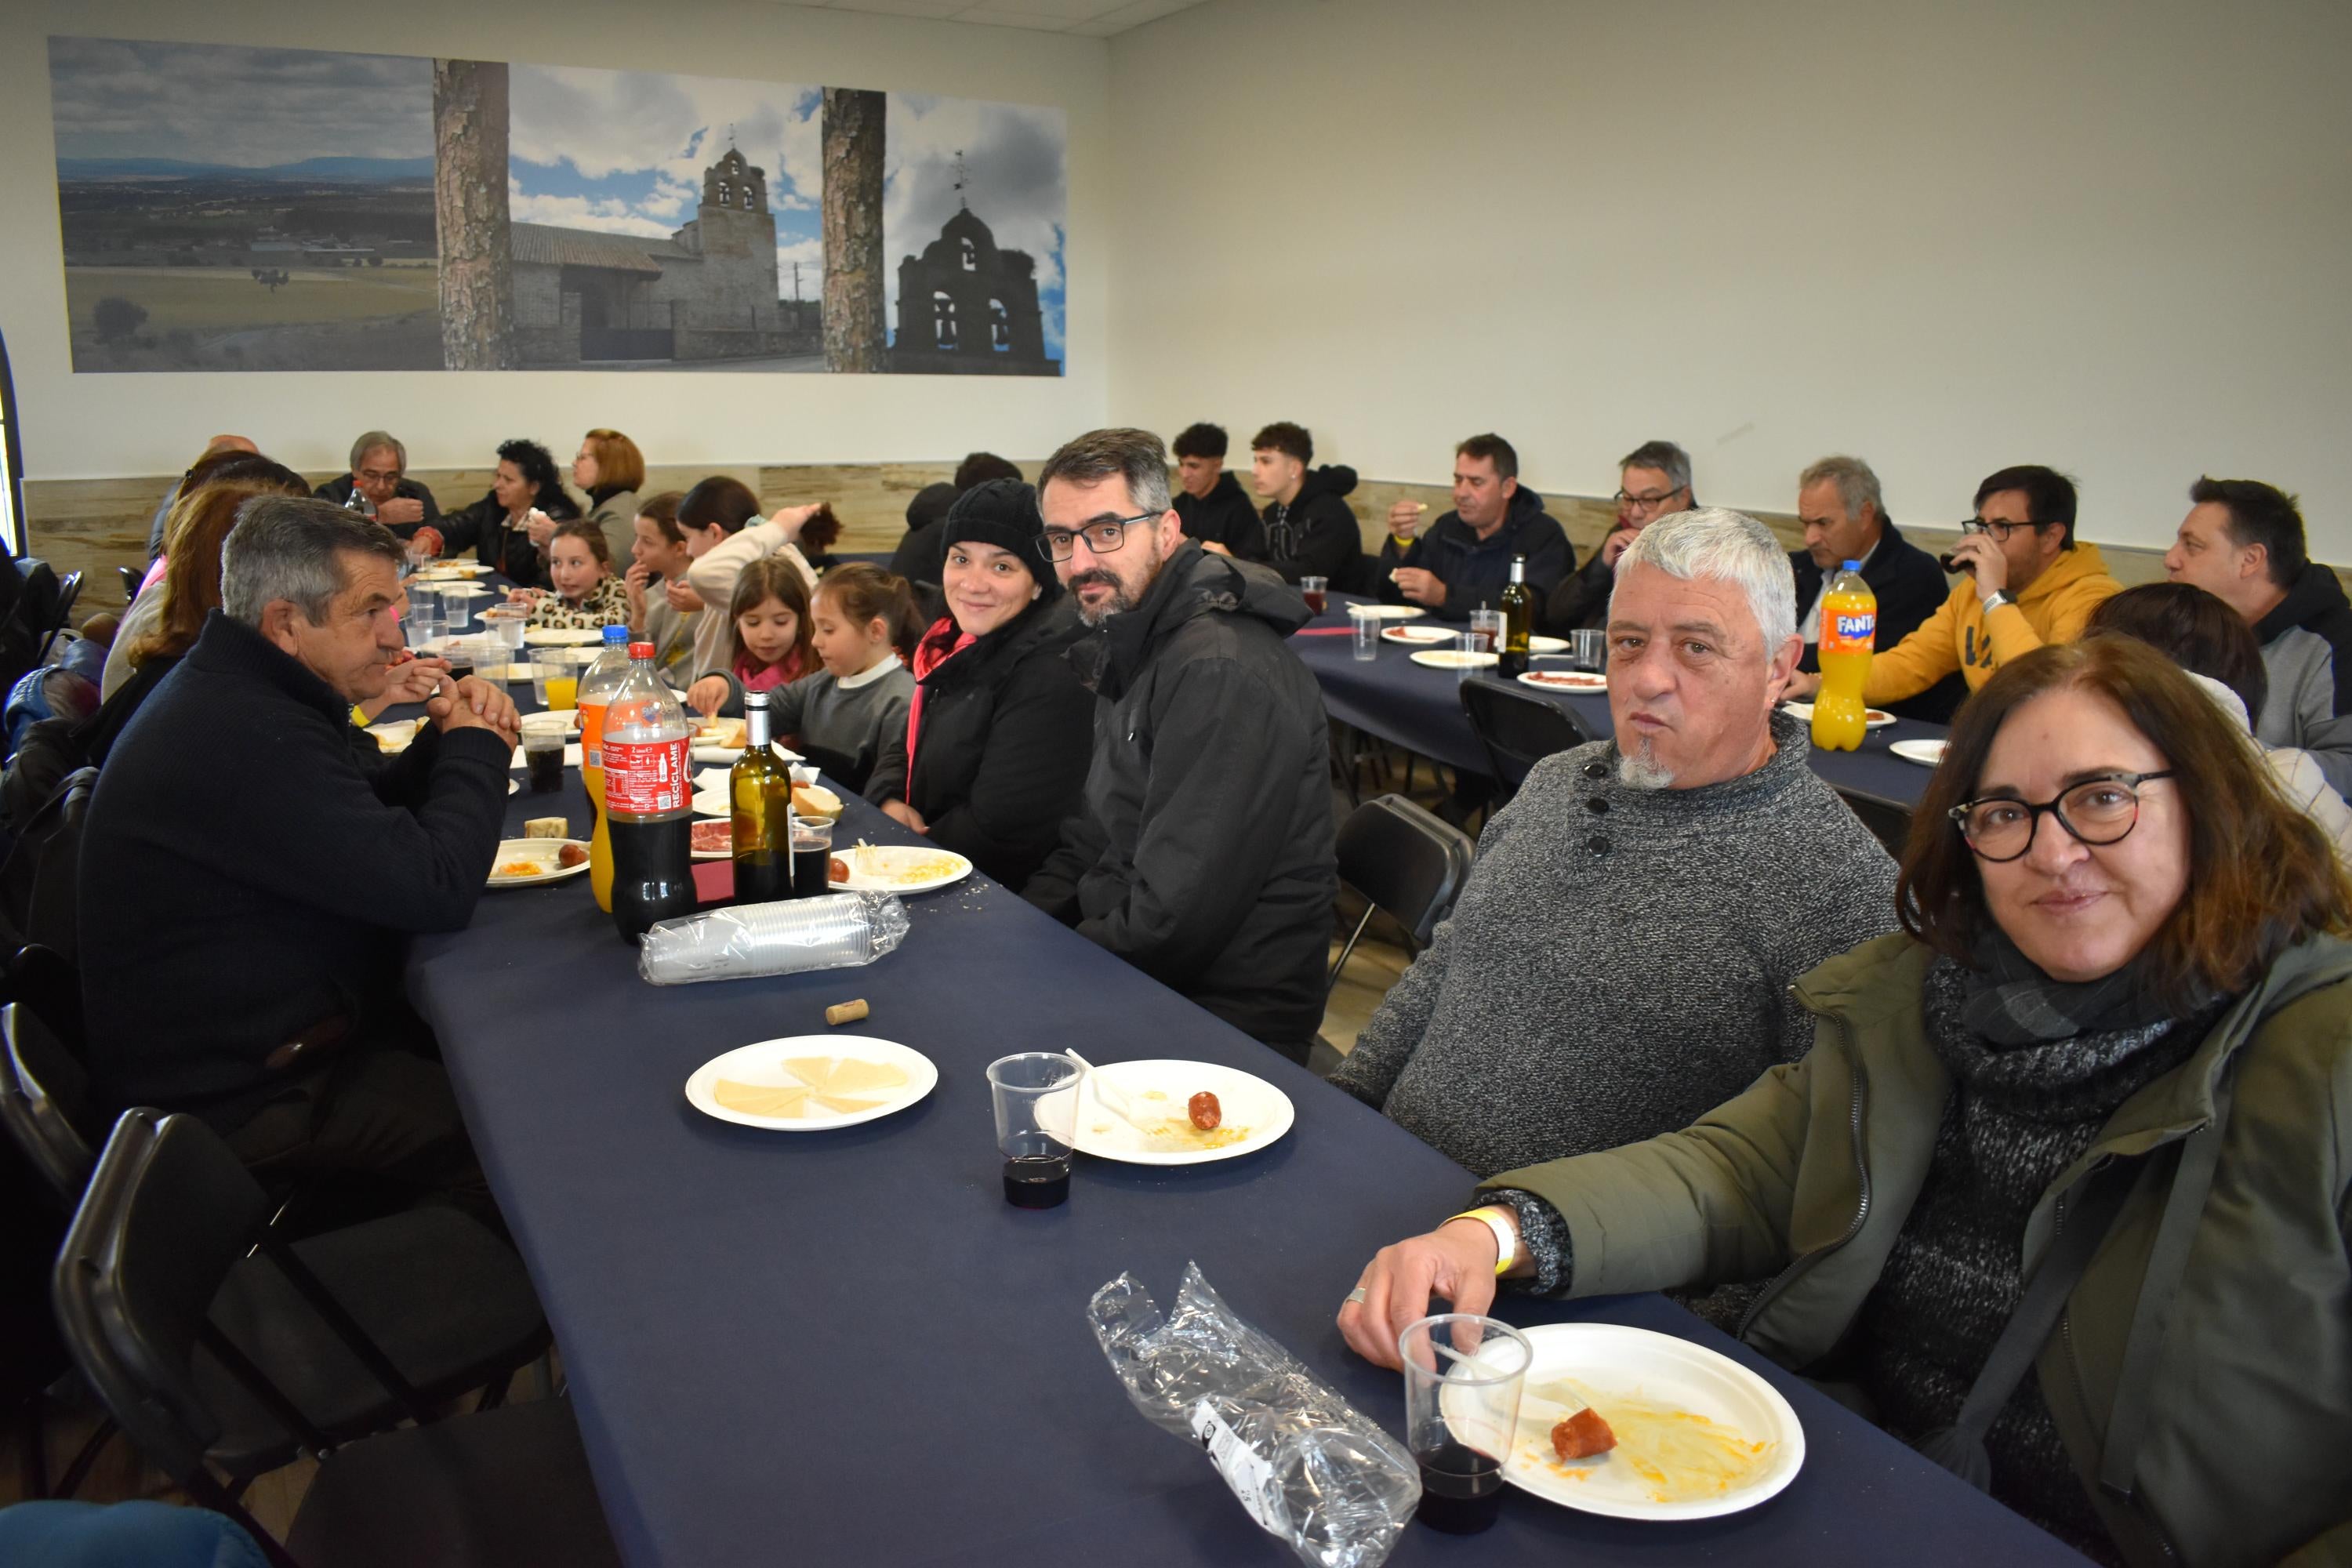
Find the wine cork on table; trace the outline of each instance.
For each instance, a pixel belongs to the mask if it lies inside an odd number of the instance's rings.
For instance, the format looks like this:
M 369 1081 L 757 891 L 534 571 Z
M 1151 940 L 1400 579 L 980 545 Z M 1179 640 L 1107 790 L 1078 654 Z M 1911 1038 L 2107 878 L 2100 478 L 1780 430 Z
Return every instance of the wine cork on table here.
M 863 998 L 826 1007 L 825 1019 L 830 1026 L 865 1019 L 870 1015 L 867 1004 Z

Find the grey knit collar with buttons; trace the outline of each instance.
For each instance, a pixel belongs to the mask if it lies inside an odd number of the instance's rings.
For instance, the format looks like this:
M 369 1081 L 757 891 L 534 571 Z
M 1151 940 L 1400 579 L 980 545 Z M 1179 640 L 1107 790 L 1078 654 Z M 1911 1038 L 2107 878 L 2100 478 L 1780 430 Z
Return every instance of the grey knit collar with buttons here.
M 1565 825 L 1590 828 L 1581 848 L 1597 855 L 1609 854 L 1613 831 L 1629 823 L 1644 837 L 1660 833 L 1721 831 L 1728 820 L 1770 811 L 1793 789 L 1804 787 L 1812 776 L 1808 762 L 1810 741 L 1806 724 L 1776 707 L 1769 721 L 1776 750 L 1759 769 L 1733 779 L 1689 789 L 1641 789 L 1622 783 L 1617 771 L 1622 753 L 1614 740 L 1595 742 L 1570 753 L 1567 759 L 1576 781 L 1576 794 L 1586 821 Z

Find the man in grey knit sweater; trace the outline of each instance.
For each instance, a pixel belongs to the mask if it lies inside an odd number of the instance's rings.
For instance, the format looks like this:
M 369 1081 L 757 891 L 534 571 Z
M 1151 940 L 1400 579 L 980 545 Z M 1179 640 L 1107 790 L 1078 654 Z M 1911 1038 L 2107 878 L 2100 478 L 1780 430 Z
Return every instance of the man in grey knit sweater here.
M 1768 529 L 1741 514 L 1711 508 L 1659 520 L 1640 534 L 1619 563 L 1608 624 L 1612 740 L 1546 759 L 1486 830 L 1474 872 L 1449 921 L 1387 997 L 1332 1079 L 1481 1175 L 1635 1141 L 1684 1126 L 1811 1045 L 1811 1019 L 1790 996 L 1790 983 L 1823 960 L 1895 928 L 1894 865 L 1875 839 L 1808 765 L 1804 728 L 1775 708 L 1801 654 L 1788 559 Z

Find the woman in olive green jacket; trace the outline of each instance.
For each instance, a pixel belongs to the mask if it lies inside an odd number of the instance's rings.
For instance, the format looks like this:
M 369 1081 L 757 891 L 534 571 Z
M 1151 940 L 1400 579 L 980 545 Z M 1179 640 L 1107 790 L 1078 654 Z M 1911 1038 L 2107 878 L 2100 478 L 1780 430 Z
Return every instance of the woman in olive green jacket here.
M 1743 1338 L 1786 1366 L 1847 1385 L 1894 1431 L 2102 1562 L 2212 1567 L 2352 1564 L 2352 987 L 2351 893 L 2326 845 L 2183 676 L 2142 644 L 2104 636 L 2015 660 L 1969 703 L 1917 815 L 1899 893 L 1906 929 L 1821 965 L 1798 988 L 1819 1021 L 1814 1048 L 1680 1134 L 1496 1175 L 1480 1190 L 1489 1207 L 1381 1252 L 1339 1320 L 1359 1352 L 1394 1365 L 1397 1331 L 1439 1293 L 1465 1310 L 1486 1310 L 1497 1272 L 1530 1289 L 1583 1296 L 1769 1279 L 1740 1327 Z

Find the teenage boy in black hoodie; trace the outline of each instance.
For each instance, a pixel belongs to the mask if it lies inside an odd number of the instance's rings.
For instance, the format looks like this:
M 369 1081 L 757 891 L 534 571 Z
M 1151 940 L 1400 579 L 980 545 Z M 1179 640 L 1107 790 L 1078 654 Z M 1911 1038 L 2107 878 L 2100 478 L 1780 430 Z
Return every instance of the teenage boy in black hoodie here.
M 1474 609 L 1496 607 L 1514 557 L 1525 557 L 1524 579 L 1540 605 L 1575 565 L 1574 552 L 1559 525 L 1546 513 L 1540 495 L 1518 486 L 1516 450 L 1498 435 L 1484 434 L 1466 438 L 1457 447 L 1453 480 L 1454 509 L 1413 538 L 1420 505 L 1401 501 L 1390 514 L 1391 535 L 1380 554 L 1381 596 L 1385 602 L 1419 604 L 1441 618 L 1464 621 Z
M 1356 575 L 1355 566 L 1362 552 L 1360 532 L 1355 514 L 1344 499 L 1357 485 L 1357 473 L 1350 468 L 1331 465 L 1309 472 L 1314 447 L 1309 431 L 1295 423 L 1277 422 L 1263 427 L 1253 439 L 1253 486 L 1258 495 L 1270 498 L 1261 515 L 1265 541 L 1265 563 L 1293 585 L 1307 575 L 1320 575 L 1334 588 L 1345 587 Z
M 1285 643 L 1309 617 L 1304 600 L 1261 566 L 1221 558 L 1183 537 L 1168 497 L 1164 448 L 1150 432 L 1114 428 L 1074 439 L 1046 462 L 1039 484 L 1046 552 L 1088 628 L 1069 657 L 1098 700 L 1084 804 L 1063 826 L 1059 846 L 1023 889 L 1026 900 L 1235 1026 L 1303 1063 L 1322 1019 L 1332 904 L 1338 891 L 1327 721 L 1318 685 Z
M 1264 528 L 1257 511 L 1223 464 L 1228 449 L 1228 437 L 1222 426 L 1196 422 L 1177 436 L 1171 448 L 1177 459 L 1179 491 L 1171 500 L 1186 537 L 1199 541 L 1207 551 L 1262 562 L 1266 556 Z

